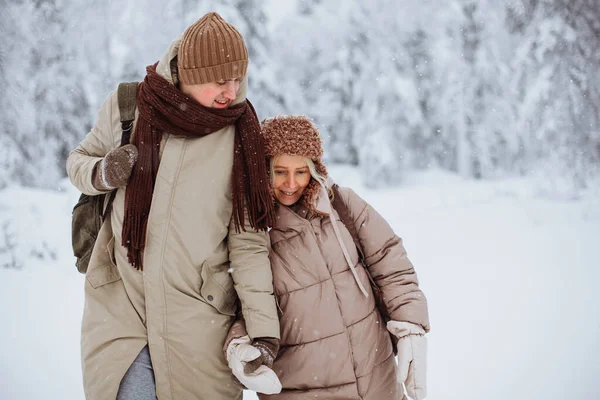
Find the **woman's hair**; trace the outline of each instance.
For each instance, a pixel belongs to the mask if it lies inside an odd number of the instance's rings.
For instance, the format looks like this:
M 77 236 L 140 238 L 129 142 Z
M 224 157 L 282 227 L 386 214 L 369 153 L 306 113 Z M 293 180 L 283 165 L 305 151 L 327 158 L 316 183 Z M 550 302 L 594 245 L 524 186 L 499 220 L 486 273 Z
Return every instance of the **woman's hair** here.
M 327 188 L 326 183 L 326 178 L 317 171 L 315 164 L 312 159 L 303 156 L 303 160 L 307 166 L 312 179 L 316 180 L 318 184 L 327 190 L 330 200 L 332 199 L 333 193 L 330 189 Z M 274 169 L 275 162 L 278 156 L 270 158 L 270 163 L 271 185 L 273 187 L 275 174 Z

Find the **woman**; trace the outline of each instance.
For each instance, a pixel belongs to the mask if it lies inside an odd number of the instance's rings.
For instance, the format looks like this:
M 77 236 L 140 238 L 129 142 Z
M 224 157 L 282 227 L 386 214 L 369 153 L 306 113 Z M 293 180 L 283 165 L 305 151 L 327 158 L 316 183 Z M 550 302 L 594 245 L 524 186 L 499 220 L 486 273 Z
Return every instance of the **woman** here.
M 367 269 L 360 263 L 358 250 L 348 229 L 343 225 L 338 213 L 331 205 L 331 181 L 321 160 L 323 152 L 318 130 L 307 118 L 300 116 L 284 116 L 265 120 L 261 126 L 270 163 L 272 190 L 276 203 L 274 227 L 270 230 L 270 256 L 275 295 L 279 310 L 281 333 L 280 349 L 272 368 L 281 381 L 282 393 L 269 396 L 259 394 L 260 399 L 359 399 L 370 400 L 397 399 L 404 395 L 402 386 L 396 383 L 404 383 L 411 399 L 425 398 L 425 333 L 429 331 L 428 311 L 425 297 L 419 288 L 415 271 L 407 257 L 401 241 L 382 217 L 350 188 L 339 188 L 339 193 L 357 232 Z M 226 341 L 226 353 L 230 365 L 245 365 L 244 370 L 232 368 L 235 375 L 245 384 L 252 377 L 253 363 L 239 357 L 244 344 L 239 342 L 244 333 L 243 321 L 236 321 Z M 376 306 L 368 275 L 369 272 L 383 294 L 384 306 L 392 320 L 385 324 Z M 398 339 L 398 368 L 395 363 L 392 343 L 388 330 Z M 249 388 L 261 391 L 261 384 Z

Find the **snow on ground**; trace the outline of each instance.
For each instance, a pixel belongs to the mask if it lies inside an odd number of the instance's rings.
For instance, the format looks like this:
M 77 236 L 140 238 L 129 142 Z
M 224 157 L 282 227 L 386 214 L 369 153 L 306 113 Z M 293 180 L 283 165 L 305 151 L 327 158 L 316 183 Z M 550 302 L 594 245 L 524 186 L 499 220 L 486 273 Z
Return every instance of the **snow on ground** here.
M 372 191 L 359 184 L 358 173 L 350 167 L 330 168 L 332 176 L 341 184 L 351 186 L 385 216 L 404 241 L 429 301 L 432 331 L 429 335 L 428 400 L 570 399 L 591 400 L 600 398 L 600 296 L 596 287 L 600 281 L 600 263 L 597 257 L 600 234 L 600 207 L 598 197 L 592 194 L 568 201 L 552 201 L 539 197 L 529 180 L 473 182 L 440 172 L 412 174 L 401 188 Z M 83 306 L 83 277 L 76 272 L 70 248 L 70 212 L 79 195 L 64 181 L 58 191 L 41 191 L 15 187 L 0 191 L 0 392 L 1 400 L 83 399 L 79 355 L 80 320 Z M 254 394 L 246 393 L 244 399 L 256 399 Z

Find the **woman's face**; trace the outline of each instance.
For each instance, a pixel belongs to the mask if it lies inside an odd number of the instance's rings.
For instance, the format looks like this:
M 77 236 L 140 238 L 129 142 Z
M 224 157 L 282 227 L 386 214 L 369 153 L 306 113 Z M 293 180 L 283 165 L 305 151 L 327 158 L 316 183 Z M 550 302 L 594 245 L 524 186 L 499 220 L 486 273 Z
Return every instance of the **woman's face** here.
M 229 107 L 234 100 L 235 100 L 240 87 L 241 78 L 236 79 L 193 85 L 188 85 L 181 83 L 180 86 L 182 92 L 195 100 L 200 104 L 206 107 L 223 109 Z
M 311 177 L 309 169 L 303 156 L 293 155 L 281 155 L 273 159 L 273 186 L 276 199 L 283 205 L 290 206 L 294 204 L 299 200 L 310 181 Z

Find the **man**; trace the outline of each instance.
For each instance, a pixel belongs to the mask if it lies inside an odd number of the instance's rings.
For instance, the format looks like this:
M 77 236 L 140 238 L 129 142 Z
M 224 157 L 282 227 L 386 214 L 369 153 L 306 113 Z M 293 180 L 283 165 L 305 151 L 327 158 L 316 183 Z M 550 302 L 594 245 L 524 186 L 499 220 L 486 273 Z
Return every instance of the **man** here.
M 109 95 L 99 112 L 96 124 L 67 160 L 67 170 L 72 183 L 82 192 L 92 196 L 117 190 L 110 216 L 101 227 L 87 271 L 81 345 L 84 388 L 87 399 L 127 400 L 134 399 L 242 399 L 242 388 L 233 380 L 222 351 L 225 336 L 237 311 L 238 297 L 252 343 L 260 352 L 259 361 L 269 367 L 279 347 L 279 329 L 268 256 L 266 228 L 272 223 L 273 213 L 259 124 L 252 106 L 246 99 L 248 53 L 241 34 L 216 13 L 208 13 L 188 28 L 157 64 L 147 67 L 147 74 L 138 91 L 136 114 L 130 144 L 118 148 L 122 134 L 116 92 Z

